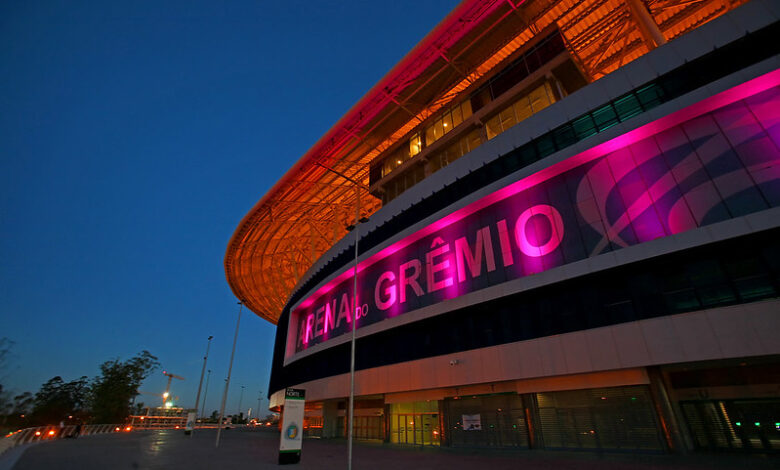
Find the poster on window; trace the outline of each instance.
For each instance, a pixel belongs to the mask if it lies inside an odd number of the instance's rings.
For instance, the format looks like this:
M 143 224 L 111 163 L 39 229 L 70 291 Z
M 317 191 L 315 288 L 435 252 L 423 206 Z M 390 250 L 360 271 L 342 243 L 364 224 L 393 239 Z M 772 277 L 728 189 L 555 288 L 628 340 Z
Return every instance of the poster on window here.
M 463 430 L 467 431 L 480 430 L 482 429 L 481 424 L 481 414 L 473 414 L 471 415 L 462 415 Z

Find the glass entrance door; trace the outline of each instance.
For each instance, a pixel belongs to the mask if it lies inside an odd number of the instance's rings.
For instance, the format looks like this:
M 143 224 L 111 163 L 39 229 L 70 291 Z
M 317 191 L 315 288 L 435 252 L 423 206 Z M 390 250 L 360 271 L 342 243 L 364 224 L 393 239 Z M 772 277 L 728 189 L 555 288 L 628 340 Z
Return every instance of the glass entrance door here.
M 440 439 L 438 405 L 436 401 L 397 403 L 391 405 L 389 418 L 390 438 L 391 443 L 421 446 L 440 445 Z
M 392 430 L 391 437 L 391 442 L 401 444 L 428 446 L 433 445 L 439 445 L 438 415 L 434 414 L 399 414 L 391 416 L 391 426 Z

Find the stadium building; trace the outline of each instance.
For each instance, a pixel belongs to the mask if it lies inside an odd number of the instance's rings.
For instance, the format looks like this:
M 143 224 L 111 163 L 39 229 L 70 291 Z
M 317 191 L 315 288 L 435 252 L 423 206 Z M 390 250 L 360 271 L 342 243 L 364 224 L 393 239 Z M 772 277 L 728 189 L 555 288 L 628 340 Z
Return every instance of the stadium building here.
M 464 0 L 305 154 L 248 213 L 229 242 L 224 264 L 229 285 L 250 310 L 278 326 L 269 391 L 271 408 L 280 410 L 286 386 L 306 389 L 306 432 L 324 438 L 344 436 L 350 424 L 356 438 L 411 445 L 685 452 L 715 450 L 764 453 L 780 450 L 780 3 L 771 0 Z M 356 323 L 355 419 L 347 423 L 351 324 Z

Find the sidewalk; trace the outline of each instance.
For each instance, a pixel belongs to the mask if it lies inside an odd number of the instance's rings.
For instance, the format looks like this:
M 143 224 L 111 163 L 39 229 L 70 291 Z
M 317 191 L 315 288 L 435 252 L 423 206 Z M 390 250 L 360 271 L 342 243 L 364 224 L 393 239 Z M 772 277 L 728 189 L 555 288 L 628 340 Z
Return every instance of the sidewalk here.
M 346 441 L 304 440 L 302 460 L 299 465 L 281 467 L 277 465 L 278 433 L 265 430 L 261 431 L 234 429 L 223 432 L 220 449 L 214 448 L 215 430 L 198 430 L 191 439 L 179 431 L 142 431 L 125 434 L 113 434 L 50 442 L 27 448 L 12 470 L 91 469 L 214 469 L 241 467 L 256 469 L 325 470 L 346 468 Z M 496 470 L 522 469 L 527 470 L 586 470 L 669 469 L 692 470 L 717 469 L 780 469 L 780 456 L 700 455 L 682 456 L 646 454 L 601 454 L 585 452 L 483 450 L 479 449 L 411 448 L 357 442 L 354 448 L 353 469 L 384 470 L 485 469 Z

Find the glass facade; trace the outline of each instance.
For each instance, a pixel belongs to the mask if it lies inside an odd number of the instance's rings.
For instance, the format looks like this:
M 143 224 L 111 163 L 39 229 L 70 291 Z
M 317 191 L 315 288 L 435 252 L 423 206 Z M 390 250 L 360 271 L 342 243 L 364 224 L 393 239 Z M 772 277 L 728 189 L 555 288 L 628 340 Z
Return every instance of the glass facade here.
M 443 113 L 429 126 L 425 130 L 425 140 L 426 146 L 429 146 L 461 124 L 464 120 L 469 118 L 472 114 L 471 101 L 467 100 L 455 106 Z
M 511 393 L 509 394 L 469 396 L 447 398 L 444 403 L 446 430 L 445 435 L 450 446 L 457 447 L 508 447 L 529 448 L 529 443 L 526 413 L 521 396 Z
M 661 451 L 663 449 L 649 391 L 646 386 L 634 386 L 597 389 L 537 393 L 541 430 L 545 448 L 552 449 L 633 450 Z
M 535 86 L 508 105 L 497 114 L 487 120 L 486 125 L 487 138 L 491 139 L 554 103 L 556 100 L 551 87 L 548 81 L 544 81 L 541 85 Z
M 475 129 L 461 137 L 441 151 L 435 153 L 429 157 L 428 169 L 431 174 L 448 165 L 482 144 L 481 135 L 479 129 Z
M 472 93 L 470 98 L 440 113 L 410 138 L 406 144 L 386 155 L 380 156 L 378 164 L 374 163 L 370 172 L 371 184 L 391 173 L 409 159 L 422 152 L 424 148 L 441 139 L 468 119 L 475 110 L 482 108 L 534 73 L 545 68 L 550 61 L 566 50 L 560 33 L 556 31 L 539 42 Z M 487 130 L 489 139 L 527 118 L 556 101 L 552 85 L 545 79 L 541 84 L 537 83 L 488 121 Z M 476 130 L 463 137 L 443 151 L 429 157 L 428 171 L 434 172 L 475 148 L 482 143 L 480 132 Z M 385 184 L 382 189 L 383 204 L 389 202 L 410 187 L 408 179 L 403 175 Z M 570 93 L 587 83 L 581 76 L 579 81 L 567 80 L 572 83 Z
M 394 403 L 390 405 L 389 424 L 390 437 L 389 442 L 396 444 L 402 444 L 422 446 L 439 446 L 441 434 L 439 416 L 438 401 L 434 400 L 400 403 Z

